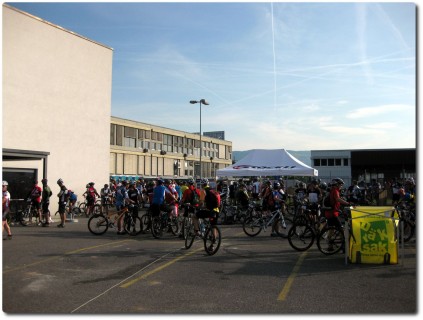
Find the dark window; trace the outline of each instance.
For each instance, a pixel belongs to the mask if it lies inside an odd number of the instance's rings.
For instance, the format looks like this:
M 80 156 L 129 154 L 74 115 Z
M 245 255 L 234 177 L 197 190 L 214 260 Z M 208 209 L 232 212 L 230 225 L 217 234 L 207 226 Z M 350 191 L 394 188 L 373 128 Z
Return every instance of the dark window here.
M 314 159 L 314 166 L 320 166 L 320 159 Z

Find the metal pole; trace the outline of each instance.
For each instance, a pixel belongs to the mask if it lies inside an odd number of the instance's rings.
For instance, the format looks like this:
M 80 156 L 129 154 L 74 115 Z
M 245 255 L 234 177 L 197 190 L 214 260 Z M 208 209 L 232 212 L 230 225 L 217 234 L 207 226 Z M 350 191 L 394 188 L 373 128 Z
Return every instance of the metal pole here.
M 200 99 L 200 181 L 202 178 L 202 134 L 201 119 L 201 115 L 202 103 Z

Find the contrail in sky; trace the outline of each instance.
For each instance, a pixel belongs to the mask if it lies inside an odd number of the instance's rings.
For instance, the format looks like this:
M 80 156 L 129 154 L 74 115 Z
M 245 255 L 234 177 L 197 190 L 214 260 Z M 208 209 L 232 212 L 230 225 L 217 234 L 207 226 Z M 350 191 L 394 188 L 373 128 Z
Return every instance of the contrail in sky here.
M 273 2 L 271 2 L 271 15 L 272 29 L 272 33 L 273 51 L 273 64 L 274 82 L 274 107 L 276 110 L 276 62 L 275 49 L 274 30 L 273 11 Z

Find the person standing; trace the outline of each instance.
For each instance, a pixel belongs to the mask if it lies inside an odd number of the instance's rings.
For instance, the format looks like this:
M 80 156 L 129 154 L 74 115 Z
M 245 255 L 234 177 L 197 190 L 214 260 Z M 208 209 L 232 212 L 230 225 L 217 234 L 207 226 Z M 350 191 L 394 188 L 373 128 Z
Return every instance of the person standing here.
M 48 227 L 50 223 L 51 218 L 50 216 L 49 205 L 50 197 L 52 196 L 52 192 L 49 186 L 48 185 L 48 181 L 45 177 L 42 181 L 43 186 L 42 193 L 42 197 L 41 201 L 42 207 L 42 213 L 44 216 L 45 221 L 43 225 L 44 227 Z
M 2 185 L 2 234 L 5 228 L 7 233 L 7 238 L 3 238 L 3 240 L 9 239 L 10 241 L 12 238 L 12 234 L 11 229 L 7 221 L 7 214 L 9 213 L 10 209 L 10 203 L 11 197 L 9 191 L 7 190 L 8 186 L 8 182 L 3 180 Z
M 66 208 L 67 202 L 69 198 L 69 194 L 67 189 L 65 185 L 64 186 L 63 181 L 60 177 L 57 183 L 60 187 L 60 191 L 57 196 L 58 196 L 59 200 L 59 212 L 61 220 L 61 222 L 57 227 L 61 228 L 65 228 L 66 212 Z
M 36 179 L 34 182 L 34 186 L 30 194 L 30 197 L 32 205 L 35 209 L 37 211 L 38 221 L 39 219 L 38 225 L 41 225 L 42 218 L 41 209 L 41 200 L 42 190 L 40 186 L 38 186 L 38 182 Z M 29 222 L 30 223 L 32 223 L 32 215 L 30 215 Z
M 104 187 L 100 189 L 101 203 L 101 211 L 107 215 L 110 202 L 111 202 L 112 191 L 108 184 L 104 184 Z
M 94 208 L 96 201 L 97 197 L 101 197 L 100 196 L 94 186 L 95 184 L 94 182 L 90 182 L 88 185 L 87 191 L 86 192 L 87 206 L 87 210 L 86 215 L 89 216 L 94 213 Z

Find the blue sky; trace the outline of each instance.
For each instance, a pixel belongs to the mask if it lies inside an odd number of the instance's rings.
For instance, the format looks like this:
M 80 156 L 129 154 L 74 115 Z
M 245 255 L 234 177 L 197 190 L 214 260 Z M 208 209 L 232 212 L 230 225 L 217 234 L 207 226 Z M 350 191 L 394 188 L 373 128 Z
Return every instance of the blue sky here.
M 114 49 L 113 58 L 112 115 L 119 117 L 190 132 L 199 132 L 199 105 L 188 104 L 190 100 L 206 99 L 211 105 L 202 107 L 202 131 L 225 131 L 227 140 L 233 141 L 233 149 L 238 151 L 259 148 L 284 148 L 290 150 L 411 148 L 416 147 L 416 8 L 414 3 L 311 2 L 305 3 L 264 2 L 160 3 L 60 3 L 8 3 L 13 6 Z

